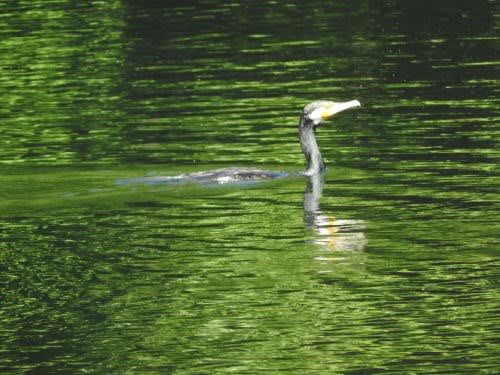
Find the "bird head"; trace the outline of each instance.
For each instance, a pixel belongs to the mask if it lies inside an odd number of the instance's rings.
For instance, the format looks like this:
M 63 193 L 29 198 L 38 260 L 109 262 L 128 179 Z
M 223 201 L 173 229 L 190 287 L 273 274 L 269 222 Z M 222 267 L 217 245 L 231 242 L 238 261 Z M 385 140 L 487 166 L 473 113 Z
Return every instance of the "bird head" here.
M 309 104 L 303 109 L 301 117 L 301 123 L 312 125 L 314 128 L 317 126 L 323 121 L 331 117 L 340 112 L 353 107 L 358 107 L 362 104 L 357 100 L 353 100 L 345 102 L 338 102 L 319 100 L 321 101 L 315 101 Z

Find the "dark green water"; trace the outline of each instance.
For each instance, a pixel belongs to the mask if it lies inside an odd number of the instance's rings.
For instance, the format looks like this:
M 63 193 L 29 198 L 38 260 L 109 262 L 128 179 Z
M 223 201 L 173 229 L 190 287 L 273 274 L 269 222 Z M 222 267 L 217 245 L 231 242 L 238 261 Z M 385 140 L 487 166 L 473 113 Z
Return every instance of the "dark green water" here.
M 499 169 L 500 153 L 499 9 L 497 1 L 351 1 L 183 2 L 97 1 L 0 1 L 0 373 L 11 374 L 496 374 L 500 367 Z M 297 176 L 254 184 L 226 186 L 168 185 L 117 185 L 117 179 L 176 174 L 237 165 L 292 172 L 304 170 L 296 128 L 301 107 L 314 99 L 360 100 L 363 107 L 341 114 L 319 128 L 318 141 L 329 166 L 319 201 L 319 185 L 311 194 L 306 178 Z

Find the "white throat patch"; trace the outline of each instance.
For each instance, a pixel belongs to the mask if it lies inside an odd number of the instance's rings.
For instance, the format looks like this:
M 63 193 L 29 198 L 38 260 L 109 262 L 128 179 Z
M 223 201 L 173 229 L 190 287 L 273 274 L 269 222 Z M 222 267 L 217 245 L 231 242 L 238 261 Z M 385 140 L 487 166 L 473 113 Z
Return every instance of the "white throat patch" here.
M 324 107 L 320 107 L 316 109 L 309 115 L 309 118 L 313 121 L 314 125 L 317 125 L 323 120 L 322 115 L 324 111 Z

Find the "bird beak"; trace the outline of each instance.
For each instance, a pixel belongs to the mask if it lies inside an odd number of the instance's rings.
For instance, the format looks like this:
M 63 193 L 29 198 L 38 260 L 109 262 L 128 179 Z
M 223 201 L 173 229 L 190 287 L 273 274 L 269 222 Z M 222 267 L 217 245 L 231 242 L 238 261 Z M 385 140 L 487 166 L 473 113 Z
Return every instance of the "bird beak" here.
M 325 108 L 323 110 L 321 114 L 321 118 L 324 120 L 329 118 L 334 115 L 340 112 L 353 107 L 360 107 L 361 105 L 359 101 L 357 100 L 353 100 L 351 101 L 339 103 L 332 103 L 332 105 Z

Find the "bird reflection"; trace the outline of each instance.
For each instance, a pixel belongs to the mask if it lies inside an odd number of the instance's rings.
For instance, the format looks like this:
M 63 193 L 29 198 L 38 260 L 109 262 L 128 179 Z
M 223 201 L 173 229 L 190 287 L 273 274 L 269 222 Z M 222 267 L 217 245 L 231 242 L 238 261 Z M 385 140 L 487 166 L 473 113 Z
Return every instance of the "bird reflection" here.
M 324 174 L 317 174 L 309 176 L 303 200 L 304 220 L 307 227 L 315 230 L 316 236 L 312 242 L 320 246 L 324 246 L 330 250 L 347 252 L 352 251 L 361 251 L 365 248 L 367 241 L 364 233 L 365 227 L 364 220 L 336 219 L 335 217 L 329 216 L 321 212 L 320 207 L 320 201 L 324 180 Z

